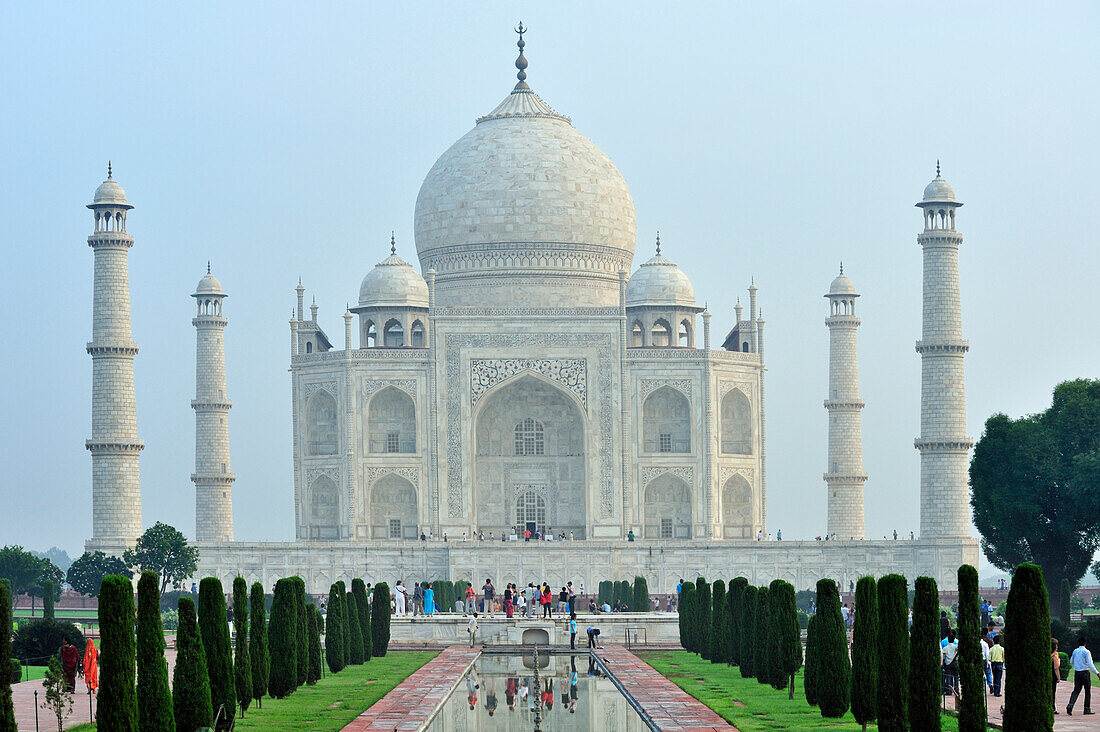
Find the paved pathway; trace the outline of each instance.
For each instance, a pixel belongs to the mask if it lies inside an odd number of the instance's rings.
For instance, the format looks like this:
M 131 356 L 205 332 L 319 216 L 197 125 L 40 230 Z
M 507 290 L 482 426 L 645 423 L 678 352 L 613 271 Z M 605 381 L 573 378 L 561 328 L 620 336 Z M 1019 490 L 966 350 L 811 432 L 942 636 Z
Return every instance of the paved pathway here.
M 415 672 L 345 727 L 344 732 L 416 730 L 427 722 L 474 662 L 480 652 L 480 647 L 451 646 Z
M 675 732 L 704 732 L 714 730 L 728 732 L 735 729 L 717 714 L 685 692 L 651 667 L 621 646 L 609 645 L 597 654 L 604 660 L 608 669 L 619 681 L 630 695 L 634 697 L 653 721 L 660 729 Z
M 1057 686 L 1057 709 L 1060 713 L 1054 717 L 1054 731 L 1059 732 L 1097 732 L 1100 728 L 1100 700 L 1097 696 L 1100 691 L 1095 675 L 1093 681 L 1093 710 L 1099 713 L 1093 716 L 1082 716 L 1084 696 L 1083 691 L 1078 699 L 1072 716 L 1067 716 L 1066 709 L 1073 687 L 1072 676 L 1069 681 L 1060 682 Z M 1004 725 L 1001 710 L 1005 698 L 987 695 L 987 717 L 990 724 L 1000 728 Z M 949 708 L 953 708 L 950 698 L 947 703 Z

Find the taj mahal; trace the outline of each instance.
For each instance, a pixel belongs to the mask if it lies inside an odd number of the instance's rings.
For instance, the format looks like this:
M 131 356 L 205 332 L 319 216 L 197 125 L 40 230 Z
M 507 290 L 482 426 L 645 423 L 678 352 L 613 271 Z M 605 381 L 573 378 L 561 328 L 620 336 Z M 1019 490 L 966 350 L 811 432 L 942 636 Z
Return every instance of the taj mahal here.
M 402 257 L 393 238 L 343 316 L 343 339 L 324 327 L 300 280 L 289 335 L 294 495 L 271 496 L 294 504 L 296 538 L 285 542 L 235 541 L 228 419 L 231 409 L 225 364 L 228 289 L 208 269 L 195 289 L 196 368 L 195 529 L 201 575 L 263 582 L 298 573 L 312 592 L 325 592 L 333 581 L 537 576 L 554 586 L 644 576 L 655 591 L 667 591 L 679 577 L 746 577 L 756 585 L 780 577 L 805 590 L 823 576 L 841 581 L 888 572 L 934 576 L 942 589 L 954 589 L 959 564 L 978 564 L 978 542 L 970 536 L 963 360 L 969 346 L 961 334 L 956 216 L 961 203 L 939 171 L 922 195 L 923 331 L 915 347 L 921 359 L 920 534 L 912 541 L 866 541 L 857 341 L 857 288 L 843 271 L 823 273 L 825 322 L 829 335 L 829 393 L 824 395 L 829 455 L 820 490 L 827 491 L 829 541 L 759 541 L 768 531 L 765 396 L 765 324 L 754 282 L 745 283 L 747 307 L 713 320 L 683 271 L 663 253 L 659 234 L 639 242 L 631 190 L 610 158 L 528 85 L 522 32 L 514 88 L 441 155 L 426 175 L 414 206 L 415 264 Z M 94 256 L 92 435 L 93 534 L 86 547 L 116 553 L 141 535 L 140 439 L 137 431 L 127 254 L 134 241 L 125 228 L 132 206 L 111 171 L 93 197 L 94 232 L 87 239 Z M 526 530 L 555 537 L 553 541 L 523 542 Z

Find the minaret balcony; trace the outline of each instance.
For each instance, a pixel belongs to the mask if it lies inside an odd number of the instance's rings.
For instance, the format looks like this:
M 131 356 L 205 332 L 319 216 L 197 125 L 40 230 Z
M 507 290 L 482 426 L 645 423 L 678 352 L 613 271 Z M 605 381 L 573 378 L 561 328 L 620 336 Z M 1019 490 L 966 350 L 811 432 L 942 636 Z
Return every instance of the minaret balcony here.
M 139 440 L 130 440 L 122 439 L 116 440 L 101 438 L 99 439 L 90 439 L 86 440 L 86 449 L 94 453 L 111 453 L 120 454 L 137 453 L 144 449 L 145 445 L 143 441 Z
M 966 437 L 958 438 L 933 438 L 929 439 L 917 438 L 914 441 L 914 447 L 922 452 L 967 452 L 974 445 L 974 441 L 970 438 Z
M 222 485 L 227 486 L 231 484 L 235 481 L 235 474 L 229 473 L 222 473 L 207 475 L 194 473 L 190 476 L 193 483 L 207 485 Z
M 823 401 L 826 409 L 861 409 L 865 407 L 865 402 L 860 399 L 828 399 Z
M 90 342 L 86 344 L 86 351 L 91 355 L 133 356 L 137 354 L 139 350 L 137 344 L 133 343 L 102 343 Z
M 838 483 L 842 484 L 866 482 L 869 478 L 868 474 L 861 472 L 851 472 L 849 473 L 827 473 L 823 474 L 824 481 L 828 483 Z
M 948 355 L 955 354 L 962 355 L 969 351 L 969 342 L 965 340 L 921 340 L 916 342 L 915 346 L 916 352 L 922 355 L 926 354 L 943 354 Z
M 227 410 L 231 408 L 232 404 L 231 400 L 226 399 L 214 400 L 200 400 L 196 399 L 191 401 L 191 407 L 197 411 L 208 411 Z

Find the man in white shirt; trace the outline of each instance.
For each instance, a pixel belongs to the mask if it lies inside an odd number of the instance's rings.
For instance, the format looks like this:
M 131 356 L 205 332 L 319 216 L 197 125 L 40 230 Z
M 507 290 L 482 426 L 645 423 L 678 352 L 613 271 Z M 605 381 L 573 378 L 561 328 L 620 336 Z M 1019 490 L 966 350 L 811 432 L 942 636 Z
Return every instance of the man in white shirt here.
M 992 693 L 993 686 L 992 683 L 992 672 L 990 660 L 990 647 L 988 639 L 983 636 L 980 643 L 983 659 L 986 682 L 989 689 L 989 693 Z
M 478 614 L 475 610 L 472 614 L 469 620 L 467 629 L 469 634 L 469 642 L 471 649 L 475 644 L 475 637 L 478 630 L 478 622 L 477 620 Z
M 401 580 L 397 580 L 393 593 L 395 602 L 395 616 L 402 617 L 405 615 L 406 608 L 407 592 Z
M 1072 714 L 1073 707 L 1082 689 L 1084 689 L 1084 714 L 1089 715 L 1093 714 L 1091 707 L 1091 674 L 1096 673 L 1100 675 L 1096 668 L 1090 651 L 1086 646 L 1086 640 L 1081 636 L 1078 640 L 1078 645 L 1071 655 L 1070 660 L 1074 670 L 1074 688 L 1066 708 L 1067 714 Z
M 957 661 L 958 649 L 955 632 L 953 630 L 948 632 L 947 639 L 947 643 L 941 647 L 941 658 L 944 677 L 944 691 L 950 690 L 957 698 L 959 694 L 958 665 Z

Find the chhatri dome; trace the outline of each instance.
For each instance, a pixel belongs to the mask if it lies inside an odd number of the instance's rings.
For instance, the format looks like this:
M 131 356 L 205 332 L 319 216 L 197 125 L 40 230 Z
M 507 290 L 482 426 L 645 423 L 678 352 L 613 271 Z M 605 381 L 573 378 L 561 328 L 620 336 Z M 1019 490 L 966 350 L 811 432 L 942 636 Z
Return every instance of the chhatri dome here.
M 858 296 L 853 282 L 844 274 L 843 265 L 841 262 L 839 275 L 832 281 L 829 291 L 829 295 L 853 295 Z
M 391 255 L 379 263 L 364 278 L 361 284 L 358 307 L 399 306 L 428 307 L 429 297 L 427 284 L 418 272 L 408 263 L 396 254 L 395 240 L 391 234 Z
M 941 175 L 939 162 L 937 159 L 936 177 L 928 184 L 924 190 L 922 202 L 933 202 L 956 203 L 957 201 L 953 188 Z
M 637 271 L 630 277 L 626 287 L 625 302 L 627 307 L 650 305 L 671 305 L 695 308 L 695 300 L 693 288 L 687 275 L 674 263 L 662 255 L 660 249 L 660 238 L 658 234 L 656 255 L 641 265 Z
M 516 30 L 520 33 L 517 85 L 497 107 L 477 120 L 473 128 L 441 155 L 422 182 L 415 208 L 415 242 L 422 270 L 436 269 L 436 305 L 485 305 L 488 298 L 514 297 L 523 299 L 515 305 L 572 306 L 618 306 L 618 270 L 631 268 L 636 236 L 635 210 L 629 188 L 613 162 L 590 140 L 574 128 L 569 118 L 556 112 L 527 85 L 522 23 Z
M 88 204 L 88 208 L 99 206 L 114 206 L 123 208 L 132 209 L 132 205 L 128 204 L 124 190 L 113 178 L 110 161 L 108 167 L 108 177 L 97 188 L 94 194 L 92 204 Z

